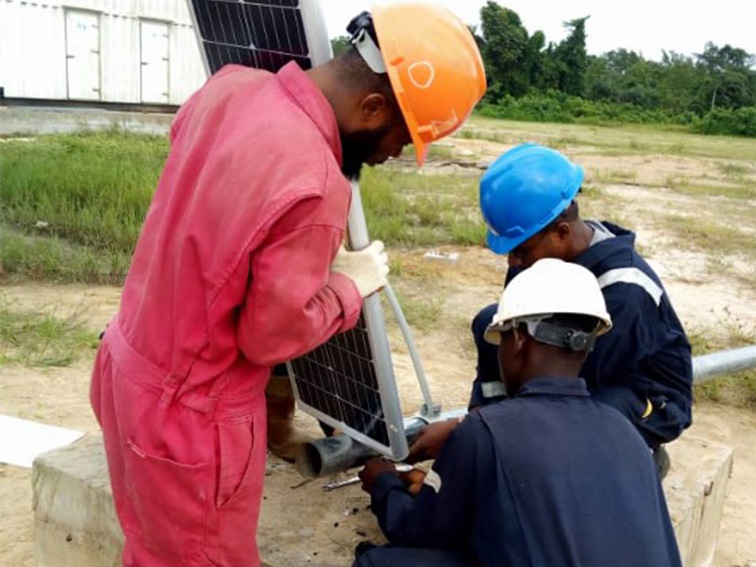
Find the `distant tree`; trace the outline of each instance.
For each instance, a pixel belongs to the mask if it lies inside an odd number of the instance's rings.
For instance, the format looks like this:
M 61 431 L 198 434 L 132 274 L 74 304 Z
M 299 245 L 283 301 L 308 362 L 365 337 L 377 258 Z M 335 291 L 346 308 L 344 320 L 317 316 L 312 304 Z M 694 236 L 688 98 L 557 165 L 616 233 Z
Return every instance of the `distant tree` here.
M 500 6 L 495 2 L 489 1 L 481 10 L 481 25 L 483 37 L 483 46 L 482 55 L 484 59 L 489 80 L 494 93 L 521 96 L 525 94 L 529 87 L 529 76 L 523 66 L 528 46 L 528 34 L 516 12 Z
M 350 37 L 348 36 L 338 36 L 338 37 L 331 39 L 331 45 L 334 57 L 349 50 L 351 46 Z
M 559 80 L 559 89 L 568 94 L 581 97 L 583 91 L 585 76 L 589 61 L 586 49 L 586 38 L 585 23 L 589 16 L 564 22 L 564 26 L 570 31 L 569 35 L 556 47 L 555 54 L 561 64 Z
M 752 69 L 756 60 L 754 56 L 741 49 L 726 45 L 722 49 L 709 41 L 705 47 L 704 52 L 696 55 L 698 65 L 705 71 L 707 78 L 702 90 L 702 95 L 709 101 L 709 109 L 712 110 L 718 106 L 729 108 L 738 108 L 756 104 L 756 73 Z
M 660 106 L 674 114 L 696 110 L 696 98 L 698 86 L 704 83 L 705 78 L 702 70 L 696 66 L 692 58 L 672 51 L 668 52 L 663 51 L 661 64 L 662 68 L 659 87 Z

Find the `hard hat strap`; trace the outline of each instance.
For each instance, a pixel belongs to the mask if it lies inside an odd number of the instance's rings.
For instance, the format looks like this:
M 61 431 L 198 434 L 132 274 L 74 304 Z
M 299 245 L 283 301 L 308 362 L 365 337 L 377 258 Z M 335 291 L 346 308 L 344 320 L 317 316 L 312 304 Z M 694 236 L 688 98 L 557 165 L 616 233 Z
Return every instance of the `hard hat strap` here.
M 526 325 L 529 335 L 536 341 L 576 352 L 592 352 L 597 337 L 596 332 L 586 332 L 543 321 L 553 316 L 552 314 L 535 317 L 525 317 L 511 320 L 504 323 L 498 331 L 503 333 L 522 324 Z
M 377 74 L 385 74 L 387 71 L 382 54 L 378 47 L 366 28 L 363 27 L 352 37 L 351 42 L 355 47 L 362 58 L 371 70 Z
M 596 336 L 594 332 L 590 333 L 545 322 L 542 320 L 530 320 L 523 321 L 528 328 L 528 332 L 534 340 L 547 344 L 570 350 L 576 352 L 591 352 L 595 344 Z

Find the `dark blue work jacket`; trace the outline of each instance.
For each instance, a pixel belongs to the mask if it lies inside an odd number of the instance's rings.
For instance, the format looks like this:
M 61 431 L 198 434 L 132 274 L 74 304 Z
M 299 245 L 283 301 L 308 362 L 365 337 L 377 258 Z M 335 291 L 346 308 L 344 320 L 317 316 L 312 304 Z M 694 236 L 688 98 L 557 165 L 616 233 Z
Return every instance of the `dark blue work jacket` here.
M 609 404 L 628 417 L 651 447 L 674 440 L 691 424 L 692 382 L 692 365 L 690 344 L 658 276 L 635 249 L 635 234 L 608 222 L 601 223 L 615 235 L 592 246 L 573 261 L 592 271 L 599 281 L 613 324 L 612 331 L 598 339 L 581 371 L 594 398 Z M 472 325 L 478 352 L 478 368 L 470 404 L 476 406 L 502 400 L 496 347 L 486 342 L 482 337 L 496 310 L 496 304 L 481 310 Z M 507 281 L 516 276 L 519 270 L 509 269 Z
M 633 426 L 613 408 L 592 399 L 582 378 L 544 378 L 531 381 L 520 389 L 517 396 L 472 412 L 451 436 L 433 466 L 418 496 L 413 498 L 394 474 L 381 474 L 372 491 L 372 508 L 391 543 L 397 546 L 456 550 L 469 557 L 470 565 L 490 567 L 680 567 L 681 562 L 662 489 L 648 448 Z

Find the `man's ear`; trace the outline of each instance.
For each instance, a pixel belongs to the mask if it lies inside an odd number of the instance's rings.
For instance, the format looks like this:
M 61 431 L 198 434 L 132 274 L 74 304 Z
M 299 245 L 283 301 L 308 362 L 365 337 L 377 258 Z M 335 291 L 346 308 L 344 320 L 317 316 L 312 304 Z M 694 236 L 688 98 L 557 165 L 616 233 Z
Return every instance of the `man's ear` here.
M 553 232 L 561 242 L 565 242 L 570 239 L 572 229 L 571 224 L 567 222 L 559 222 L 556 226 Z
M 520 329 L 517 325 L 513 330 L 513 349 L 512 356 L 517 357 L 522 356 L 527 344 L 528 339 L 525 332 Z
M 370 93 L 363 98 L 360 104 L 360 120 L 367 129 L 377 129 L 383 126 L 390 118 L 390 108 L 387 99 L 383 94 L 377 93 Z

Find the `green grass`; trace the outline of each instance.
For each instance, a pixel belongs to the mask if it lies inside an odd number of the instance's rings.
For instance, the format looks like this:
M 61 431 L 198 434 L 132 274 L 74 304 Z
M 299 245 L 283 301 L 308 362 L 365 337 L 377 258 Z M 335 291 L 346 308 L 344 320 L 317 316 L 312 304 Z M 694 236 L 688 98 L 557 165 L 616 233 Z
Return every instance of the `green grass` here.
M 570 146 L 583 146 L 582 151 L 590 147 L 607 156 L 639 155 L 651 154 L 718 158 L 729 160 L 740 160 L 750 163 L 756 163 L 756 139 L 692 134 L 680 127 L 669 125 L 622 125 L 604 126 L 577 124 L 543 123 L 533 123 L 494 119 L 474 116 L 456 136 L 471 139 L 481 139 L 510 145 L 526 142 L 534 142 L 552 146 L 564 144 L 567 139 Z
M 55 237 L 31 237 L 6 228 L 0 234 L 0 276 L 10 281 L 42 281 L 62 283 L 78 282 L 100 284 L 120 284 L 124 280 L 130 261 L 130 253 L 114 249 L 97 249 L 92 247 L 72 245 L 63 239 Z
M 479 214 L 477 178 L 466 176 L 428 176 L 416 173 L 406 173 L 386 168 L 365 169 L 361 183 L 362 193 L 368 226 L 372 238 L 382 240 L 388 244 L 403 246 L 426 246 L 444 244 L 473 245 L 485 245 L 485 228 Z
M 624 184 L 634 182 L 637 178 L 638 175 L 636 171 L 620 170 L 611 169 L 605 170 L 596 168 L 591 173 L 591 177 L 594 182 L 604 184 Z
M 70 243 L 102 250 L 132 251 L 168 152 L 168 142 L 165 138 L 110 131 L 98 133 L 83 133 L 40 137 L 31 142 L 9 141 L 3 144 L 0 174 L 0 187 L 3 204 L 0 219 L 3 224 L 29 235 L 65 238 Z
M 718 163 L 717 166 L 720 172 L 731 178 L 740 179 L 750 173 L 756 173 L 756 168 L 752 167 L 748 167 L 743 165 L 730 163 Z
M 732 173 L 738 171 L 748 171 L 744 168 L 731 164 L 717 164 L 720 171 L 725 175 L 725 179 L 716 184 L 700 182 L 704 179 L 712 179 L 707 176 L 699 177 L 695 183 L 688 177 L 684 175 L 667 175 L 665 186 L 677 192 L 694 196 L 703 196 L 724 197 L 734 199 L 749 200 L 756 197 L 756 180 L 750 180 L 743 175 Z
M 731 375 L 721 376 L 694 386 L 694 398 L 700 401 L 705 400 L 728 404 L 739 407 L 756 408 L 756 371 L 750 370 Z M 719 337 L 712 337 L 709 333 L 705 334 L 700 330 L 694 330 L 688 333 L 694 356 L 712 352 L 756 344 L 756 335 L 752 332 L 744 331 L 741 325 L 726 325 L 726 334 Z
M 48 313 L 30 312 L 18 312 L 9 310 L 5 301 L 0 296 L 0 364 L 22 364 L 26 366 L 59 367 L 69 365 L 86 352 L 90 352 L 97 347 L 98 335 L 84 329 L 76 317 L 60 318 Z
M 10 140 L 3 142 L 0 166 L 0 195 L 2 199 L 0 214 L 0 274 L 14 278 L 62 282 L 119 283 L 124 276 L 168 151 L 168 141 L 162 137 L 139 135 L 112 130 L 98 133 L 87 132 L 39 137 L 31 141 Z
M 751 258 L 756 258 L 756 248 L 753 235 L 740 230 L 734 225 L 715 223 L 704 219 L 676 214 L 656 215 L 656 224 L 669 234 L 673 236 L 680 245 L 687 248 L 706 251 L 711 250 L 721 253 L 742 255 Z
M 412 329 L 422 331 L 428 331 L 436 324 L 442 314 L 443 298 L 437 293 L 428 293 L 423 284 L 413 279 L 403 279 L 393 278 L 392 283 L 393 289 L 402 308 L 405 318 Z M 393 320 L 393 312 L 387 302 L 384 302 L 384 310 L 389 320 Z

